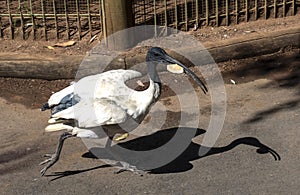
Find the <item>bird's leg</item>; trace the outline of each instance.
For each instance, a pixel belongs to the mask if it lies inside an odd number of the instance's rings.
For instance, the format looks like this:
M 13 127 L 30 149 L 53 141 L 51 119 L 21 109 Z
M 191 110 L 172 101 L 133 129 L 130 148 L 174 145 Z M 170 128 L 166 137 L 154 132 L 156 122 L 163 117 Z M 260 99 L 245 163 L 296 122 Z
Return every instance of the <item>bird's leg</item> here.
M 114 135 L 110 135 L 109 138 L 109 139 L 106 143 L 105 147 L 106 151 L 110 153 L 115 159 L 116 164 L 112 165 L 113 166 L 119 170 L 113 172 L 116 174 L 121 173 L 121 172 L 128 171 L 132 172 L 141 176 L 145 175 L 148 172 L 141 170 L 140 171 L 137 167 L 119 159 L 122 159 L 122 155 L 119 155 L 117 151 L 113 151 L 110 145 L 113 139 Z
M 141 176 L 145 175 L 147 172 L 143 170 L 138 169 L 136 166 L 131 165 L 128 163 L 123 161 L 119 161 L 119 164 L 120 162 L 121 166 L 115 166 L 119 169 L 113 173 L 117 174 L 125 171 L 129 171 L 132 172 Z
M 51 155 L 49 154 L 43 155 L 46 157 L 50 157 L 38 165 L 42 165 L 47 163 L 47 164 L 40 172 L 43 177 L 47 170 L 48 169 L 56 163 L 59 159 L 60 155 L 63 145 L 64 142 L 66 138 L 77 136 L 65 131 L 61 136 L 60 136 L 58 145 L 55 153 Z

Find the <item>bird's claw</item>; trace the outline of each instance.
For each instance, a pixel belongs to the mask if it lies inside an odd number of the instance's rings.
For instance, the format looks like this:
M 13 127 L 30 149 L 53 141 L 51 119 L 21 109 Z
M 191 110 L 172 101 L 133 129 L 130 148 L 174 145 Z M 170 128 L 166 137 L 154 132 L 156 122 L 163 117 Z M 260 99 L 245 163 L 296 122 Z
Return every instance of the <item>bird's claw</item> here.
M 39 165 L 43 165 L 47 163 L 47 164 L 40 172 L 43 177 L 45 173 L 46 173 L 47 169 L 51 167 L 58 159 L 57 155 L 55 154 L 45 154 L 44 157 L 48 157 L 49 158 L 45 160 L 40 163 L 39 164 Z
M 42 177 L 43 175 L 44 177 L 45 172 L 46 174 L 47 168 L 48 167 L 44 167 L 40 172 Z
M 49 158 L 45 160 L 38 164 L 41 165 L 46 164 L 46 163 L 51 161 L 54 157 L 54 155 L 52 154 L 44 154 L 43 158 L 44 157 L 45 157 Z
M 45 157 L 52 158 L 53 156 L 53 154 L 44 154 L 43 157 Z
M 146 174 L 147 172 L 148 171 L 141 170 L 136 167 L 137 166 L 130 165 L 130 164 L 126 162 L 120 161 L 119 163 L 123 166 L 118 167 L 118 170 L 113 172 L 116 174 L 126 171 L 129 171 L 139 175 L 140 176 L 142 176 Z

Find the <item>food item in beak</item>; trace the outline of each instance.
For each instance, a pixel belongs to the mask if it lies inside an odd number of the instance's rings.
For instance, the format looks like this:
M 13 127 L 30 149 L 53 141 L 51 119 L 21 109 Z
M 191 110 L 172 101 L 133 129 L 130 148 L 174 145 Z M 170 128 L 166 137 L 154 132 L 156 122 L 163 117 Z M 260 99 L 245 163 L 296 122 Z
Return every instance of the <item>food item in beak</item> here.
M 180 66 L 176 64 L 169 64 L 168 66 L 167 64 L 167 69 L 168 71 L 176 74 L 180 74 L 184 72 L 184 69 Z

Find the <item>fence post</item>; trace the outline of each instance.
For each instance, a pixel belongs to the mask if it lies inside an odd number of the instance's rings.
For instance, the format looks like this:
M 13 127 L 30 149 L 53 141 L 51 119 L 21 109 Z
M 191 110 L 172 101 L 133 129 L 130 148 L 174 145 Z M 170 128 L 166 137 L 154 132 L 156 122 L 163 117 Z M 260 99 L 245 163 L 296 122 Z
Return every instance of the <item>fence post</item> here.
M 1 15 L 0 17 L 0 38 L 3 38 L 2 28 L 2 24 Z
M 220 1 L 216 0 L 216 5 L 215 10 L 216 8 L 215 13 L 216 11 L 215 16 L 216 26 L 219 26 L 219 9 L 218 4 L 219 6 L 219 2 Z
M 277 2 L 278 1 L 274 0 L 274 6 L 273 4 L 274 8 L 273 6 L 274 10 L 274 18 L 278 17 L 277 16 Z
M 292 3 L 292 15 L 293 17 L 296 13 L 296 4 L 295 6 L 296 2 L 295 1 L 297 0 L 293 0 Z
M 10 28 L 11 34 L 11 38 L 14 39 L 14 27 L 13 18 L 11 14 L 10 5 L 10 0 L 7 0 L 7 6 L 9 17 Z
M 235 0 L 235 5 L 236 15 L 236 19 L 235 17 L 236 21 L 236 24 L 238 24 L 239 18 L 239 12 L 238 7 L 239 9 L 239 5 L 238 2 L 239 4 L 238 0 Z
M 81 36 L 81 19 L 80 14 L 79 1 L 77 0 L 75 0 L 76 7 L 77 21 L 78 36 L 78 38 L 80 41 L 82 37 Z
M 64 5 L 65 17 L 66 29 L 67 37 L 68 41 L 70 38 L 70 34 L 69 21 L 68 8 L 67 4 L 67 0 L 64 0 Z
M 178 29 L 178 15 L 177 4 L 177 0 L 174 0 L 174 5 L 175 3 L 174 7 L 175 7 L 174 13 L 175 11 L 175 28 Z
M 33 11 L 32 0 L 29 1 L 30 7 L 30 11 L 32 24 L 33 34 L 33 38 L 35 41 L 36 37 L 36 32 L 35 17 Z
M 205 6 L 206 6 L 205 10 L 206 14 L 205 13 L 206 21 L 206 26 L 210 25 L 209 24 L 209 1 L 207 0 L 205 0 Z
M 156 25 L 157 27 L 157 22 L 156 7 L 156 0 L 153 0 L 153 5 L 154 11 L 153 9 L 154 21 L 154 27 L 155 25 L 154 30 L 154 34 L 156 38 L 157 35 L 157 30 Z
M 248 0 L 245 0 L 245 21 L 248 22 L 249 20 L 249 11 L 248 4 Z
M 259 19 L 258 18 L 258 0 L 255 0 L 255 9 L 254 7 L 255 15 L 255 20 Z
M 286 0 L 283 0 L 282 4 L 283 10 L 283 17 L 287 16 L 286 15 Z
M 265 0 L 264 3 L 264 10 L 265 14 L 264 12 L 265 20 L 267 20 L 268 16 L 268 4 L 267 0 Z
M 59 33 L 58 26 L 57 15 L 56 8 L 56 4 L 55 0 L 51 1 L 53 2 L 53 10 L 55 22 L 55 29 L 56 35 L 56 39 L 59 39 Z
M 18 0 L 19 9 L 18 7 L 20 14 L 20 19 L 21 25 L 22 35 L 22 39 L 25 40 L 25 32 L 24 19 L 22 11 L 22 7 L 21 0 Z
M 106 30 L 107 36 L 111 35 L 117 32 L 125 29 L 134 26 L 134 19 L 132 11 L 132 0 L 105 0 L 104 3 L 104 7 L 106 22 L 105 20 L 106 26 Z M 118 36 L 110 37 L 107 41 L 108 47 L 110 47 L 114 49 L 121 50 L 129 47 L 133 45 L 133 39 L 129 33 L 122 33 L 122 35 Z
M 229 0 L 225 0 L 225 10 L 226 14 L 225 25 L 228 26 L 229 26 Z
M 47 26 L 45 14 L 44 1 L 45 0 L 41 0 L 41 3 L 42 15 L 44 27 L 44 32 L 45 40 L 47 41 L 48 40 L 47 35 Z
M 187 0 L 185 0 L 185 30 L 188 31 L 188 10 L 187 5 L 188 7 L 187 3 Z

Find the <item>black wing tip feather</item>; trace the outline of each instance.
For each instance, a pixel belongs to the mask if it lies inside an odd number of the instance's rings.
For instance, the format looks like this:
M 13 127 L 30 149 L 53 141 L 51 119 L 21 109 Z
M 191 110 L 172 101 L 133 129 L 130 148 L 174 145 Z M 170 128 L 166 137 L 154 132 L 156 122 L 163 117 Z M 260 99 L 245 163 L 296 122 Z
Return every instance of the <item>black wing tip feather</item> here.
M 44 104 L 41 108 L 41 111 L 44 111 L 50 109 L 49 104 L 48 103 Z

